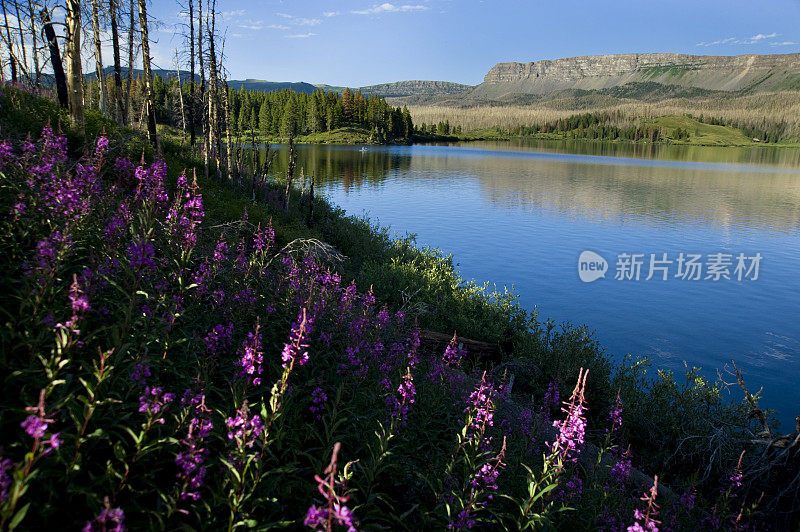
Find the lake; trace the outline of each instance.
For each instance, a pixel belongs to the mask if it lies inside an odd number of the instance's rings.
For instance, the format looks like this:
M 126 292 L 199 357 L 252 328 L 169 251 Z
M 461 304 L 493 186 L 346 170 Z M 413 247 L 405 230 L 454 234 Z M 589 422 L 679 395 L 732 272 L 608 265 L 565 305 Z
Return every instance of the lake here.
M 685 365 L 700 366 L 711 379 L 731 360 L 736 360 L 752 392 L 764 387 L 762 406 L 778 409 L 783 430 L 791 431 L 800 409 L 800 198 L 800 150 L 762 147 L 724 148 L 551 141 L 513 141 L 434 145 L 368 147 L 311 145 L 298 147 L 298 171 L 316 175 L 318 189 L 331 201 L 353 215 L 365 215 L 401 235 L 415 233 L 418 244 L 436 247 L 451 253 L 463 277 L 512 287 L 523 307 L 538 310 L 540 318 L 588 325 L 617 361 L 625 354 L 649 356 L 655 366 L 674 370 L 680 379 Z M 281 148 L 273 171 L 285 173 L 286 150 Z M 581 278 L 593 276 L 606 260 L 605 276 L 588 283 Z M 596 260 L 584 261 L 584 275 L 579 275 L 579 259 L 586 250 Z

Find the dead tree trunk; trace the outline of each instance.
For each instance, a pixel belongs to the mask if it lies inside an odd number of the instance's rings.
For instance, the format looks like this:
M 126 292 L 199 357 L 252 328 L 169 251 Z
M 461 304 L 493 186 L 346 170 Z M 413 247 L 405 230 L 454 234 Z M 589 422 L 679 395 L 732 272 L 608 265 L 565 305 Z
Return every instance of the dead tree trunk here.
M 196 101 L 195 80 L 195 73 L 194 20 L 194 10 L 193 8 L 194 0 L 189 0 L 189 13 L 190 35 L 190 88 L 191 86 L 188 105 L 189 109 L 189 118 L 188 122 L 190 133 L 190 145 L 193 149 L 196 141 L 195 132 L 195 105 Z
M 37 87 L 41 85 L 41 68 L 39 60 L 38 45 L 38 35 L 36 25 L 35 11 L 33 5 L 32 0 L 28 0 L 28 5 L 30 21 L 31 35 L 33 54 L 32 52 L 35 73 L 35 84 Z
M 226 80 L 223 87 L 224 93 L 224 102 L 225 124 L 226 141 L 227 177 L 228 182 L 231 182 L 233 178 L 232 141 L 230 127 L 230 119 L 229 88 Z
M 107 113 L 107 96 L 104 71 L 103 69 L 101 48 L 99 16 L 98 4 L 98 0 L 91 0 L 92 16 L 92 24 L 94 41 L 95 61 L 97 80 L 99 85 L 100 97 L 99 108 L 102 113 Z
M 183 93 L 182 88 L 180 66 L 179 68 L 178 53 L 176 49 L 175 56 L 175 61 L 178 84 L 179 99 L 181 115 L 182 122 L 183 140 L 184 145 L 186 141 L 186 116 L 184 108 Z
M 294 149 L 293 137 L 289 136 L 289 158 L 287 170 L 287 176 L 284 199 L 284 210 L 288 212 L 290 201 L 290 195 L 296 162 L 295 158 Z
M 2 6 L 4 18 L 4 24 L 6 32 L 6 42 L 8 47 L 11 76 L 11 82 L 17 82 L 17 67 L 16 60 L 13 48 L 13 44 L 10 33 L 10 26 L 8 20 L 8 15 L 5 0 L 3 0 L 0 4 Z
M 114 70 L 115 96 L 117 120 L 120 125 L 126 125 L 126 119 L 123 101 L 123 94 L 121 72 L 121 68 L 118 25 L 116 5 L 117 0 L 109 0 L 109 15 L 111 23 L 112 37 L 112 43 L 114 62 Z
M 27 48 L 25 42 L 22 25 L 22 19 L 20 15 L 19 4 L 19 0 L 15 0 L 14 2 L 17 20 L 18 29 L 20 40 L 20 44 L 22 60 L 25 75 L 29 83 L 34 83 L 30 76 L 29 71 L 27 59 Z M 35 48 L 34 51 L 35 54 Z
M 125 101 L 125 110 L 126 120 L 128 124 L 132 124 L 132 112 L 131 95 L 133 79 L 134 61 L 134 45 L 136 30 L 135 19 L 134 0 L 130 0 L 130 14 L 128 38 L 128 59 L 127 82 Z
M 83 93 L 83 83 L 81 57 L 81 8 L 79 0 L 67 0 L 67 33 L 68 81 L 71 123 L 83 133 L 85 125 Z
M 313 223 L 314 198 L 314 175 L 312 172 L 311 180 L 309 196 L 308 195 L 309 203 L 306 224 L 309 227 L 311 227 Z
M 58 98 L 59 103 L 62 108 L 68 109 L 69 105 L 69 101 L 67 85 L 62 61 L 55 32 L 53 28 L 49 13 L 46 8 L 40 12 L 40 16 L 47 41 L 50 54 L 51 64 L 53 69 Z
M 209 30 L 209 72 L 210 76 L 209 105 L 209 137 L 208 135 L 209 147 L 213 148 L 216 170 L 216 177 L 221 180 L 220 147 L 220 131 L 218 117 L 218 92 L 219 86 L 217 62 L 217 57 L 215 53 L 215 10 L 216 0 L 212 0 L 212 5 L 208 14 L 211 18 L 211 22 Z
M 152 87 L 152 80 L 151 61 L 149 44 L 148 25 L 146 6 L 146 0 L 139 0 L 139 18 L 141 30 L 142 54 L 145 88 L 146 111 L 148 126 L 148 139 L 157 151 L 158 145 Z
M 203 136 L 204 168 L 204 175 L 207 180 L 209 176 L 209 156 L 208 133 L 208 121 L 206 120 L 205 103 L 205 69 L 203 51 L 203 23 L 202 0 L 198 0 L 198 56 L 201 76 L 200 93 L 200 115 L 201 119 Z

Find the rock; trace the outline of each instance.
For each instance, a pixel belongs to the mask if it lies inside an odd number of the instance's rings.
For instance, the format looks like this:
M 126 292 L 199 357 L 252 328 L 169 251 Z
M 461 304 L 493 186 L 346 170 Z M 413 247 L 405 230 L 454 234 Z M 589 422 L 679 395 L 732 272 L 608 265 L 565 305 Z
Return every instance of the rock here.
M 711 90 L 734 91 L 746 89 L 760 92 L 790 88 L 800 88 L 800 54 L 717 56 L 705 56 L 670 53 L 644 53 L 588 56 L 520 63 L 498 63 L 486 75 L 483 83 L 470 92 L 470 96 L 478 98 L 498 98 L 512 94 L 529 94 L 538 95 L 565 89 L 593 90 L 619 86 L 632 82 L 652 82 Z

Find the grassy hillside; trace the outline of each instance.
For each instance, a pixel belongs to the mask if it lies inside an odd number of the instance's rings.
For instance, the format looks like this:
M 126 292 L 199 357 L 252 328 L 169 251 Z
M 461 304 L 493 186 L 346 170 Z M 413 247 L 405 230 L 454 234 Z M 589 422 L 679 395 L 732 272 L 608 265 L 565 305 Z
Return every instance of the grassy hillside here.
M 30 129 L 31 141 L 0 142 L 0 268 L 2 323 L 0 327 L 0 527 L 5 529 L 80 528 L 219 530 L 280 528 L 447 530 L 506 528 L 616 529 L 634 523 L 648 527 L 641 513 L 661 507 L 657 518 L 675 529 L 697 529 L 709 521 L 786 528 L 797 526 L 793 462 L 773 461 L 751 437 L 762 426 L 748 418 L 749 405 L 728 403 L 719 387 L 690 370 L 684 378 L 653 371 L 645 360 L 613 364 L 586 328 L 556 325 L 516 306 L 513 295 L 462 281 L 445 253 L 415 247 L 412 239 L 392 240 L 385 231 L 291 187 L 287 202 L 285 180 L 263 182 L 250 176 L 219 180 L 213 167 L 206 178 L 198 156 L 166 134 L 160 155 L 141 154 L 141 133 L 118 128 L 100 116 L 84 137 L 71 130 L 65 139 L 39 122 L 48 112 L 61 116 L 51 102 L 4 86 L 0 106 L 1 131 Z

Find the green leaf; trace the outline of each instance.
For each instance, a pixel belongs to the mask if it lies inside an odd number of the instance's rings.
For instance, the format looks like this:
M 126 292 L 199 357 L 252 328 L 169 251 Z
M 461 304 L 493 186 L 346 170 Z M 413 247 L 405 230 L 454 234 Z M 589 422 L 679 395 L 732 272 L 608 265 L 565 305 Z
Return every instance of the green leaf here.
M 31 503 L 29 502 L 19 509 L 12 519 L 9 524 L 9 530 L 12 530 L 16 528 L 24 518 L 26 514 Z

